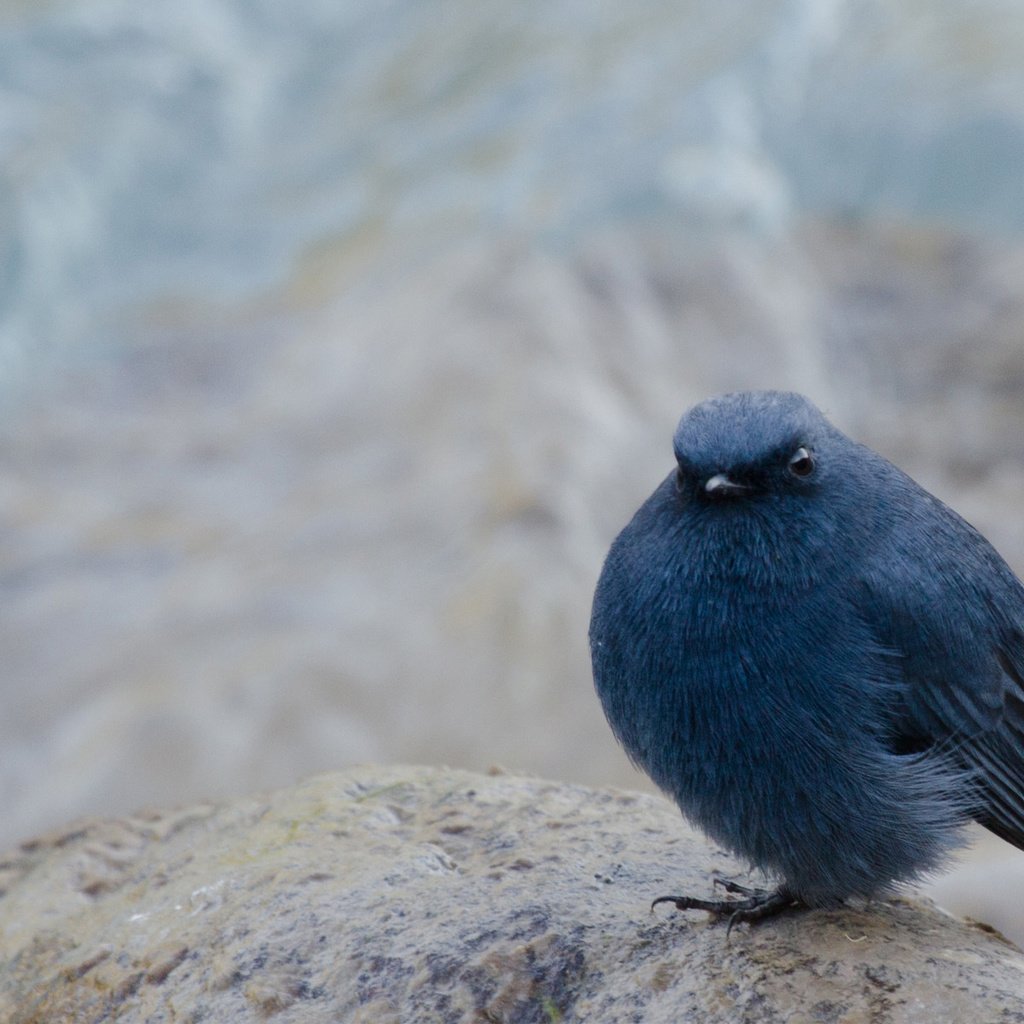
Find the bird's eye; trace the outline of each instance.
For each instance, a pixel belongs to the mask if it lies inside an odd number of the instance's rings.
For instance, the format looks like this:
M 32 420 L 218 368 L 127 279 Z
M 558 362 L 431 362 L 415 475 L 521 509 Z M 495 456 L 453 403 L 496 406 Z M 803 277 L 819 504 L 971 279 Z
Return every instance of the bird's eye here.
M 805 447 L 800 447 L 794 452 L 789 461 L 788 466 L 789 471 L 795 476 L 805 478 L 811 475 L 815 467 L 814 459 L 810 451 Z

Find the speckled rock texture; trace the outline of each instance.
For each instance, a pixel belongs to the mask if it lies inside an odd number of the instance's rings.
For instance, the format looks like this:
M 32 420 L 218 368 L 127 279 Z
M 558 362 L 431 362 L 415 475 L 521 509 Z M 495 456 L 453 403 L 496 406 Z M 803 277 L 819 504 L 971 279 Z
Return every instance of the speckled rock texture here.
M 700 914 L 650 913 L 650 899 L 667 892 L 708 890 L 710 873 L 742 874 L 742 866 L 686 832 L 674 807 L 659 797 L 502 775 L 481 775 L 439 768 L 366 767 L 314 778 L 294 787 L 242 801 L 83 823 L 22 845 L 0 862 L 0 1020 L 14 1024 L 129 1022 L 357 1022 L 363 1024 L 562 1022 L 857 1022 L 1024 1021 L 1024 954 L 989 930 L 954 920 L 921 903 L 900 900 L 841 910 L 806 912 L 731 933 Z

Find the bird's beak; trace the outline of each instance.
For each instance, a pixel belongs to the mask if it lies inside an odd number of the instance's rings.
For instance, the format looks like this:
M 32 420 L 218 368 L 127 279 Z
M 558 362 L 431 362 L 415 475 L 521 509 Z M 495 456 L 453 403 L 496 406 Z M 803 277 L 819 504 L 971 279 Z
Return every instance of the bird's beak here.
M 708 494 L 719 496 L 737 495 L 750 490 L 749 486 L 736 483 L 723 473 L 719 473 L 710 477 L 703 486 Z

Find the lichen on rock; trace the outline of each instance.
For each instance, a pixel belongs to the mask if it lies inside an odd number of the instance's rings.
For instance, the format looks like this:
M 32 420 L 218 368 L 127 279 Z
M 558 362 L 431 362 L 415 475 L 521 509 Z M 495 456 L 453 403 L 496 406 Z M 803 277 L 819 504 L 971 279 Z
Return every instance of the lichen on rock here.
M 0 1019 L 16 1024 L 92 1021 L 151 1022 L 192 1021 L 369 1022 L 530 1022 L 847 1021 L 1021 1020 L 1024 1004 L 1024 956 L 999 936 L 906 899 L 794 915 L 731 933 L 699 914 L 650 913 L 650 899 L 667 891 L 703 891 L 713 871 L 742 875 L 742 866 L 685 831 L 675 808 L 659 797 L 496 774 L 483 775 L 440 768 L 364 767 L 322 776 L 257 798 L 77 825 L 21 845 L 0 862 Z

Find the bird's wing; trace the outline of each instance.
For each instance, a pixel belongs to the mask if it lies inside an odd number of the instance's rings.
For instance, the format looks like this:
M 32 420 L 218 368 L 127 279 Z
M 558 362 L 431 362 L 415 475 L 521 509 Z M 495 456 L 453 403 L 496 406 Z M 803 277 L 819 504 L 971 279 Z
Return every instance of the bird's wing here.
M 881 646 L 891 654 L 902 689 L 894 742 L 898 750 L 913 751 L 938 747 L 972 772 L 980 802 L 973 814 L 986 828 L 1024 849 L 1024 587 L 990 544 L 972 527 L 935 498 L 915 486 L 919 500 L 907 503 L 878 550 L 864 560 L 862 604 Z

